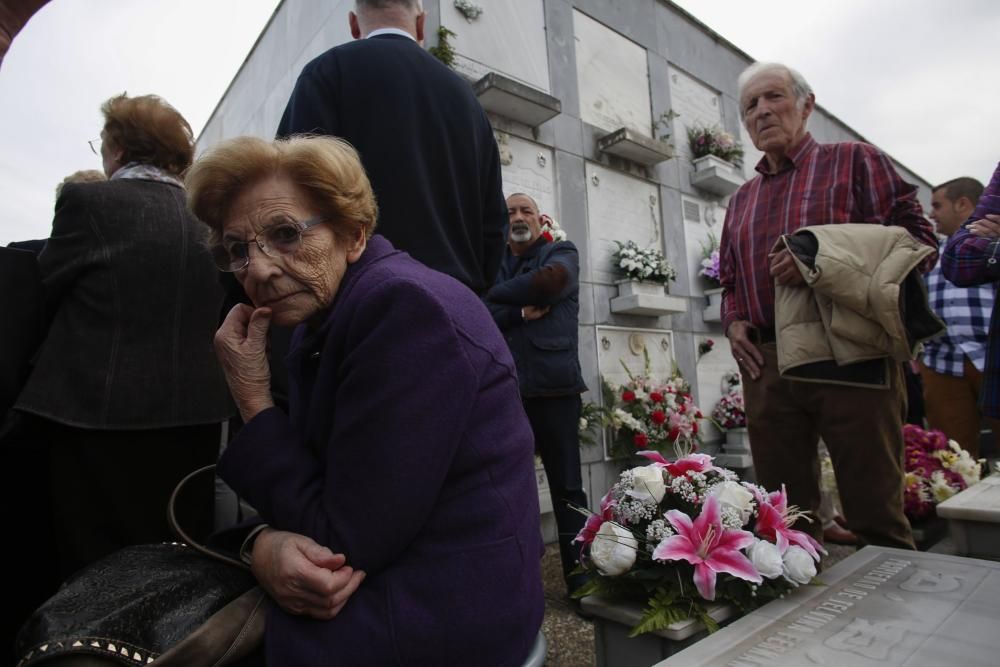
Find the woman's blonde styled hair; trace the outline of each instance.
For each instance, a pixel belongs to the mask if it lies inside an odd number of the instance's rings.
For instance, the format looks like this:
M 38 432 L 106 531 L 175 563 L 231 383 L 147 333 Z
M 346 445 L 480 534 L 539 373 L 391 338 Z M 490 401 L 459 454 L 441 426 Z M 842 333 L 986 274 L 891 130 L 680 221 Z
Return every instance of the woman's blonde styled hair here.
M 180 177 L 190 165 L 194 155 L 194 140 L 190 125 L 178 111 L 163 99 L 155 95 L 148 95 L 130 98 L 124 93 L 104 101 L 101 110 L 105 118 L 104 131 L 106 140 L 112 148 L 122 151 L 122 165 L 132 162 L 151 164 Z
M 357 229 L 363 230 L 366 238 L 371 236 L 377 221 L 377 206 L 372 188 L 355 149 L 345 141 L 334 137 L 298 135 L 287 139 L 272 141 L 246 136 L 224 141 L 210 149 L 192 165 L 185 178 L 189 207 L 195 216 L 211 229 L 209 244 L 218 243 L 221 238 L 222 228 L 232 203 L 241 192 L 264 178 L 280 174 L 287 177 L 307 194 L 313 207 L 326 218 L 334 233 L 340 238 L 356 238 Z

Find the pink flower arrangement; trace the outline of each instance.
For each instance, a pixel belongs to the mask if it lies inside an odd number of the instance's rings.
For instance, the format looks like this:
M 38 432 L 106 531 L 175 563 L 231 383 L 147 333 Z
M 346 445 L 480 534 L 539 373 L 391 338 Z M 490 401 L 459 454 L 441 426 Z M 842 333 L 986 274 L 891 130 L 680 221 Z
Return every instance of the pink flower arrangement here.
M 730 134 L 717 125 L 708 126 L 704 125 L 698 125 L 687 129 L 690 148 L 695 159 L 708 155 L 712 155 L 741 167 L 744 154 L 743 146 Z
M 701 268 L 699 271 L 699 275 L 705 278 L 713 288 L 721 287 L 720 260 L 719 243 L 714 234 L 710 234 L 708 238 L 708 243 L 701 246 L 702 250 L 702 255 Z
M 742 388 L 738 385 L 721 397 L 719 402 L 713 410 L 712 420 L 723 430 L 746 427 L 746 418 Z
M 934 514 L 936 505 L 980 480 L 982 472 L 982 462 L 974 459 L 953 440 L 949 440 L 943 432 L 937 430 L 927 431 L 908 423 L 903 429 L 905 452 L 904 512 L 912 520 L 922 520 Z
M 658 381 L 650 377 L 648 357 L 643 375 L 634 374 L 625 366 L 629 381 L 620 386 L 604 380 L 604 423 L 612 429 L 611 455 L 626 456 L 649 449 L 665 453 L 684 453 L 697 450 L 700 442 L 699 423 L 705 416 L 694 402 L 689 385 L 676 369 L 666 381 Z
M 740 481 L 734 472 L 714 465 L 712 457 L 702 454 L 690 454 L 671 461 L 656 452 L 641 452 L 651 463 L 624 471 L 600 503 L 600 513 L 591 513 L 575 541 L 581 545 L 581 567 L 592 575 L 587 584 L 573 593 L 574 597 L 593 595 L 646 602 L 646 610 L 631 635 L 656 630 L 689 617 L 702 620 L 711 631 L 717 627 L 707 613 L 708 602 L 729 601 L 744 613 L 784 594 L 796 586 L 812 581 L 823 548 L 807 534 L 789 528 L 802 514 L 788 505 L 784 489 L 771 493 L 756 485 Z

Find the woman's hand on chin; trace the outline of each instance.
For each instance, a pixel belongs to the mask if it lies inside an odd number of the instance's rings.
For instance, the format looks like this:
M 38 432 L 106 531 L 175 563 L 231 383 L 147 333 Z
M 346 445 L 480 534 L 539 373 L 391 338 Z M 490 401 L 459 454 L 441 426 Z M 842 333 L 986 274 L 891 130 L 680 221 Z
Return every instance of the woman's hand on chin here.
M 267 333 L 270 323 L 271 311 L 267 308 L 254 308 L 245 304 L 237 304 L 229 313 L 215 335 L 214 342 L 217 356 L 244 423 L 249 422 L 257 413 L 274 406 L 270 388 L 270 371 L 267 356 Z

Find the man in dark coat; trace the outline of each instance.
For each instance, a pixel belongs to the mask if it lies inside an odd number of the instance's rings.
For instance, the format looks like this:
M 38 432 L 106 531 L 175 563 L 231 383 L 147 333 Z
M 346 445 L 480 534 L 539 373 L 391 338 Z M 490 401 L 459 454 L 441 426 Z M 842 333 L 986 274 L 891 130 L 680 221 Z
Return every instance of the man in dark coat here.
M 358 151 L 375 192 L 379 207 L 378 232 L 423 264 L 454 277 L 481 295 L 495 280 L 503 248 L 506 220 L 498 152 L 488 119 L 467 83 L 422 48 L 425 15 L 418 0 L 358 0 L 349 20 L 354 41 L 331 49 L 304 66 L 276 133 L 281 137 L 299 133 L 328 134 L 346 138 Z
M 578 432 L 581 408 L 580 394 L 587 389 L 583 381 L 578 357 L 579 273 L 577 248 L 569 241 L 550 243 L 541 233 L 541 223 L 537 205 L 529 195 L 518 193 L 507 198 L 510 225 L 509 242 L 496 283 L 487 293 L 486 302 L 514 357 L 522 399 L 548 479 L 559 536 L 560 551 L 565 579 L 570 593 L 583 583 L 582 578 L 569 576 L 576 566 L 577 554 L 572 541 L 584 524 L 586 518 L 572 507 L 587 508 L 587 499 L 582 487 Z

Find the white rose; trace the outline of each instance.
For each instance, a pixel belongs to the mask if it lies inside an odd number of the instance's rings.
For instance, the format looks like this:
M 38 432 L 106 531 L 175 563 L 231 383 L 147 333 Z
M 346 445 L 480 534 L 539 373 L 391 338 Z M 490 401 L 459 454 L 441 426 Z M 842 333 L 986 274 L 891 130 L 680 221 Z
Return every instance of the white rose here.
M 796 545 L 790 545 L 782 557 L 784 577 L 794 584 L 805 584 L 811 581 L 817 572 L 815 562 L 808 552 Z
M 776 545 L 765 540 L 757 540 L 748 550 L 747 554 L 751 562 L 760 575 L 768 579 L 774 579 L 783 574 L 783 561 Z
M 666 489 L 662 468 L 655 465 L 632 468 L 633 480 L 633 487 L 627 494 L 639 500 L 650 500 L 658 504 L 663 499 Z
M 590 546 L 590 558 L 601 573 L 607 576 L 618 576 L 628 571 L 635 562 L 637 553 L 638 541 L 631 532 L 619 525 L 609 521 L 605 521 L 598 530 L 593 541 Z
M 753 494 L 740 484 L 733 481 L 725 481 L 715 485 L 710 489 L 710 493 L 716 496 L 723 507 L 728 506 L 739 512 L 744 524 L 749 519 L 752 511 Z

